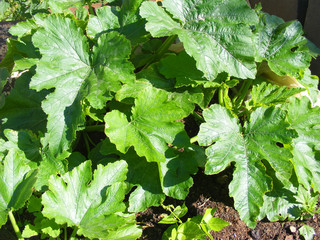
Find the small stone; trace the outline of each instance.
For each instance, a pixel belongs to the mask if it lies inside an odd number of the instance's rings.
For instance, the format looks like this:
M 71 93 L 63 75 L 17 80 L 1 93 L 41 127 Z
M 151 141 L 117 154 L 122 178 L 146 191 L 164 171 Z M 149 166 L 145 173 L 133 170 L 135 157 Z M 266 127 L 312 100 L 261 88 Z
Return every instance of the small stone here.
M 293 238 L 294 240 L 293 235 L 288 235 L 290 236 L 286 236 L 285 239 L 286 240 L 293 240 Z
M 292 226 L 289 227 L 291 228 L 289 228 L 292 233 L 295 233 L 297 231 L 296 227 Z

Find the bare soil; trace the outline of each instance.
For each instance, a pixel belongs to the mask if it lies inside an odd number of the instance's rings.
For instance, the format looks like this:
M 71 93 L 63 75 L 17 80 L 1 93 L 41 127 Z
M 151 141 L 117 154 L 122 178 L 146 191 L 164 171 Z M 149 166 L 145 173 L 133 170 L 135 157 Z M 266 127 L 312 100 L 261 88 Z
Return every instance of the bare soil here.
M 233 207 L 233 201 L 228 194 L 228 185 L 231 179 L 232 170 L 229 169 L 217 175 L 210 176 L 206 175 L 201 171 L 194 177 L 194 184 L 185 202 L 189 210 L 188 215 L 181 220 L 186 220 L 186 218 L 195 216 L 199 214 L 203 214 L 207 208 L 216 208 L 215 216 L 229 222 L 229 226 L 218 232 L 210 232 L 215 240 L 269 240 L 273 239 L 282 240 L 293 240 L 304 239 L 299 234 L 299 229 L 304 223 L 314 228 L 316 233 L 313 240 L 320 240 L 320 215 L 318 214 L 306 221 L 291 221 L 279 222 L 260 221 L 254 229 L 248 228 L 244 222 L 240 218 L 238 213 Z M 164 210 L 160 207 L 153 207 L 137 214 L 137 222 L 143 222 L 143 235 L 140 239 L 156 240 L 161 239 L 162 234 L 169 225 L 158 224 L 162 217 L 161 216 Z M 181 205 L 184 201 L 179 201 L 172 199 L 166 199 L 165 204 Z

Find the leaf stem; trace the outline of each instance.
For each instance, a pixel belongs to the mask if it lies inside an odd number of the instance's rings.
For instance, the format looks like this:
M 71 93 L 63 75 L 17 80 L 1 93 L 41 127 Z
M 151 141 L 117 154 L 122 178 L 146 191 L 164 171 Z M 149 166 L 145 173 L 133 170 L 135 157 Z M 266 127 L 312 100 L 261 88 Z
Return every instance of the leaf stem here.
M 91 5 L 91 1 L 89 0 L 86 1 L 89 9 L 89 13 L 92 15 L 95 15 L 95 13 Z
M 219 88 L 218 96 L 219 100 L 219 104 L 222 106 L 224 106 L 224 88 L 222 87 Z
M 178 220 L 179 224 L 182 224 L 183 223 L 181 219 L 171 210 L 170 206 L 165 206 L 165 205 L 161 203 L 161 205 L 164 209 L 168 211 Z
M 67 227 L 67 225 L 64 225 L 64 232 L 63 230 L 64 234 L 64 240 L 68 240 Z
M 254 79 L 247 79 L 243 84 L 239 92 L 240 94 L 239 98 L 236 101 L 236 102 L 235 106 L 239 107 L 241 106 L 243 102 L 245 97 L 246 97 L 248 91 L 252 84 L 253 80 Z
M 19 240 L 24 240 L 24 237 L 23 239 L 19 228 L 17 224 L 14 216 L 12 212 L 12 211 L 13 210 L 9 211 L 8 215 L 14 230 L 18 239 Z
M 86 132 L 104 132 L 105 128 L 105 125 L 94 125 L 92 126 L 86 126 L 85 129 Z
M 177 35 L 173 35 L 173 36 L 168 37 L 157 50 L 155 54 L 156 55 L 150 56 L 150 57 L 147 62 L 142 69 L 143 70 L 150 66 L 153 63 L 156 58 L 161 59 L 162 57 L 166 52 L 172 44 L 173 44 L 177 37 Z
M 77 233 L 78 228 L 76 227 L 74 227 L 73 231 L 70 237 L 70 239 L 76 238 L 75 237 Z
M 88 136 L 86 132 L 84 132 L 83 135 L 84 141 L 86 148 L 88 155 L 90 151 L 90 144 L 89 146 Z
M 192 112 L 192 116 L 194 117 L 196 122 L 203 123 L 205 122 L 204 118 L 199 114 L 195 112 Z
M 190 141 L 191 144 L 197 142 L 198 140 L 198 136 L 195 136 L 191 138 Z
M 176 40 L 177 36 L 178 35 L 174 35 L 169 37 L 164 41 L 164 42 L 159 48 L 156 53 L 158 56 L 162 57 L 162 56 L 169 48 L 174 42 Z

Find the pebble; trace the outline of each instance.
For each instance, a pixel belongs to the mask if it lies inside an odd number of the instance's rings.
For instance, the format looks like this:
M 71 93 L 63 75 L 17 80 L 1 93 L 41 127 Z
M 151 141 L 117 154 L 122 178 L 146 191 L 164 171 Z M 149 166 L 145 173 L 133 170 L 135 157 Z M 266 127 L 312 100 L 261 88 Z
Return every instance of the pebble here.
M 297 228 L 293 226 L 289 226 L 291 227 L 289 228 L 292 233 L 295 233 L 297 229 L 295 229 Z

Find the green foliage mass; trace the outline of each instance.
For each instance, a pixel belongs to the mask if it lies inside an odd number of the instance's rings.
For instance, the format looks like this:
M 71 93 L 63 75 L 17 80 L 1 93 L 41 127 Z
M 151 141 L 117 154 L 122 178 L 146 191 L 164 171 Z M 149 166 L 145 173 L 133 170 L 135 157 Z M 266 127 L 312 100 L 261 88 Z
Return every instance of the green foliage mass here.
M 162 206 L 171 214 L 164 217 L 160 223 L 172 224 L 164 234 L 162 239 L 194 239 L 211 238 L 210 231 L 219 231 L 229 224 L 213 216 L 214 210 L 208 209 L 203 216 L 190 217 L 184 222 L 180 219 L 188 212 L 185 206 L 163 206 L 165 198 L 186 199 L 193 184 L 193 177 L 201 167 L 207 175 L 217 174 L 225 170 L 233 172 L 233 179 L 229 185 L 229 194 L 234 200 L 234 206 L 241 218 L 249 227 L 254 228 L 258 221 L 266 217 L 271 221 L 304 219 L 316 212 L 316 200 L 320 192 L 320 118 L 318 77 L 312 75 L 309 69 L 310 61 L 320 53 L 304 36 L 301 24 L 296 21 L 287 22 L 256 9 L 251 9 L 245 0 L 164 0 L 160 2 L 137 0 L 108 1 L 108 5 L 91 6 L 97 1 L 22 0 L 13 2 L 8 0 L 0 2 L 0 20 L 23 20 L 9 30 L 13 37 L 7 41 L 8 51 L 0 66 L 0 91 L 8 86 L 10 78 L 14 78 L 15 84 L 8 95 L 2 92 L 0 96 L 0 226 L 7 224 L 8 216 L 19 239 L 37 236 L 49 239 L 136 239 L 141 236 L 143 223 L 136 223 L 135 214 L 153 206 Z M 304 225 L 299 231 L 307 239 L 311 239 L 315 231 Z M 14 214 L 27 213 L 34 216 L 30 219 L 22 217 L 17 225 Z M 72 14 L 69 7 L 77 7 Z

